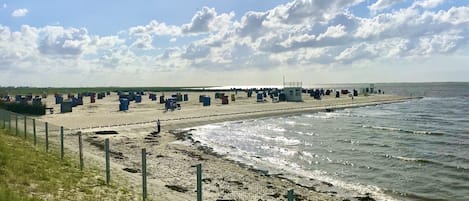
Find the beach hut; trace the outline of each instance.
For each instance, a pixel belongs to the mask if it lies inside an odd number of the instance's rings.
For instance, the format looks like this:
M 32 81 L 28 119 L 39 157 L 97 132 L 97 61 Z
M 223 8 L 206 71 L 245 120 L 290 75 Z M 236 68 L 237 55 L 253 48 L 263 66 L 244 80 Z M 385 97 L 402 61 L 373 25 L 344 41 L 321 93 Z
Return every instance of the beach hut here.
M 159 99 L 160 101 L 159 100 L 160 104 L 166 103 L 165 102 L 165 96 L 163 95 L 159 97 L 161 98 Z
M 204 96 L 203 99 L 203 106 L 210 106 L 211 102 L 210 100 L 210 96 Z
M 166 98 L 165 105 L 165 110 L 172 110 L 176 109 L 178 105 L 177 104 L 177 98 L 172 97 L 167 99 Z
M 296 102 L 300 102 L 302 101 L 302 97 L 301 92 L 302 92 L 301 87 L 288 87 L 284 88 L 284 89 L 286 101 Z
M 135 95 L 135 97 L 134 98 L 136 103 L 141 103 L 142 99 L 141 95 Z
M 222 103 L 223 104 L 228 104 L 229 103 L 228 96 L 223 96 L 221 97 Z
M 65 113 L 72 112 L 72 101 L 70 100 L 65 100 L 67 101 L 63 101 L 61 104 L 61 113 Z
M 248 98 L 252 97 L 253 90 L 252 92 L 252 90 L 248 90 L 247 92 L 247 96 Z
M 119 98 L 120 103 L 119 107 L 119 111 L 124 111 L 128 110 L 129 104 L 129 100 L 125 98 L 121 98 L 120 100 Z
M 38 97 L 36 97 L 32 99 L 32 104 L 35 105 L 39 105 L 43 102 L 41 102 L 42 99 Z
M 56 95 L 55 98 L 55 103 L 57 104 L 61 104 L 63 101 L 63 97 L 60 95 Z
M 256 98 L 257 96 L 256 101 L 259 102 L 263 102 L 264 100 L 264 96 L 262 91 L 260 91 L 258 92 Z
M 83 105 L 83 97 L 81 96 L 82 97 L 78 97 L 77 100 L 77 105 Z

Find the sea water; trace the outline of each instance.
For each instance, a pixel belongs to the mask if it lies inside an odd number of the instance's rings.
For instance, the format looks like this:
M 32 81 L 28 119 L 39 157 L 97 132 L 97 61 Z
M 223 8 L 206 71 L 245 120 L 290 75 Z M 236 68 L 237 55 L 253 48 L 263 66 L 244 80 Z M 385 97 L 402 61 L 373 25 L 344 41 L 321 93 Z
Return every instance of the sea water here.
M 195 139 L 234 160 L 274 173 L 288 175 L 300 182 L 305 182 L 309 179 L 332 183 L 341 196 L 349 197 L 370 193 L 373 198 L 380 200 L 426 200 L 430 199 L 445 200 L 469 200 L 469 83 L 432 83 L 416 84 L 376 84 L 375 87 L 383 89 L 387 93 L 411 96 L 425 96 L 421 99 L 415 99 L 406 102 L 340 110 L 332 112 L 304 113 L 300 115 L 266 118 L 214 124 L 196 127 L 192 134 Z M 321 87 L 332 88 L 346 87 L 329 85 Z

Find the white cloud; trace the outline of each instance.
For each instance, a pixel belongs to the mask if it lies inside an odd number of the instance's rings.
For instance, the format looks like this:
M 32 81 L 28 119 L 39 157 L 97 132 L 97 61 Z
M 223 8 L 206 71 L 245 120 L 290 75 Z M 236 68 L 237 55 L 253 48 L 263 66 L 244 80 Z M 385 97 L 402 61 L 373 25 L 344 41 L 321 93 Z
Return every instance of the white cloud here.
M 22 8 L 23 9 L 18 9 L 14 10 L 11 14 L 12 17 L 21 17 L 25 16 L 28 12 L 28 9 Z M 4 6 L 5 8 L 5 5 Z
M 161 23 L 155 20 L 152 20 L 149 24 L 142 26 L 138 26 L 129 28 L 129 34 L 132 35 L 144 34 L 163 35 L 179 35 L 181 32 L 180 28 L 176 26 L 166 25 L 165 23 Z
M 417 6 L 421 7 L 425 9 L 433 8 L 443 3 L 445 1 L 443 0 L 421 0 L 414 2 L 412 6 L 413 7 L 417 7 Z
M 373 13 L 375 13 L 382 10 L 389 8 L 394 5 L 401 2 L 403 2 L 406 0 L 377 0 L 375 3 L 369 6 L 368 5 L 369 10 Z
M 418 1 L 409 7 L 396 10 L 389 9 L 393 3 L 377 0 L 373 9 L 380 13 L 369 17 L 360 17 L 353 14 L 350 8 L 361 1 L 351 1 L 333 0 L 329 1 L 311 0 L 298 0 L 261 12 L 246 12 L 235 21 L 233 13 L 217 13 L 215 9 L 206 7 L 195 13 L 190 21 L 178 26 L 168 24 L 154 20 L 145 25 L 132 27 L 115 35 L 102 36 L 90 34 L 86 28 L 54 26 L 38 27 L 24 26 L 16 32 L 7 26 L 0 25 L 0 70 L 19 68 L 26 69 L 37 66 L 38 70 L 57 72 L 84 71 L 89 72 L 115 70 L 115 74 L 143 72 L 188 72 L 202 70 L 217 72 L 226 70 L 233 71 L 249 69 L 263 70 L 296 68 L 300 69 L 327 69 L 336 66 L 359 66 L 368 63 L 378 64 L 383 61 L 410 61 L 421 58 L 432 58 L 438 56 L 467 54 L 469 39 L 469 6 L 463 6 L 437 10 L 431 9 L 438 5 L 438 1 Z
M 153 45 L 152 44 L 153 40 L 151 36 L 152 35 L 146 34 L 141 34 L 137 39 L 131 46 L 139 49 L 148 50 L 154 49 Z
M 182 31 L 185 33 L 191 33 L 208 32 L 209 30 L 210 23 L 214 20 L 217 14 L 214 8 L 212 8 L 204 7 L 194 15 L 190 24 L 186 24 L 182 26 Z
M 219 16 L 214 8 L 203 7 L 201 10 L 196 12 L 189 24 L 185 24 L 181 26 L 182 32 L 186 34 L 197 33 L 204 33 L 218 31 L 225 29 L 231 26 L 232 22 L 231 20 L 234 16 L 234 12 L 228 13 L 224 13 Z
M 7 4 L 5 3 L 3 3 L 3 8 L 7 8 Z

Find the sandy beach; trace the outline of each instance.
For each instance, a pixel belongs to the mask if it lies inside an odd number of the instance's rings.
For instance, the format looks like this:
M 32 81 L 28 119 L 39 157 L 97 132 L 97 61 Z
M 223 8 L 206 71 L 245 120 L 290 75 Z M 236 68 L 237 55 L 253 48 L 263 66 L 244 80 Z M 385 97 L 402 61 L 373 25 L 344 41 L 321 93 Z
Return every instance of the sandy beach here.
M 296 183 L 286 178 L 282 175 L 273 175 L 268 172 L 257 170 L 213 153 L 210 149 L 191 139 L 189 128 L 202 125 L 228 121 L 235 121 L 274 116 L 323 111 L 327 109 L 339 109 L 405 101 L 410 98 L 383 94 L 379 95 L 361 96 L 353 98 L 346 96 L 339 98 L 326 96 L 321 100 L 315 100 L 307 95 L 303 95 L 303 102 L 287 102 L 273 103 L 269 101 L 257 103 L 255 97 L 247 98 L 246 93 L 240 91 L 236 95 L 236 101 L 232 101 L 227 105 L 222 105 L 220 99 L 213 99 L 214 92 L 201 93 L 197 92 L 189 92 L 189 101 L 181 103 L 181 110 L 165 111 L 163 105 L 156 101 L 152 101 L 146 96 L 142 97 L 142 103 L 131 103 L 128 111 L 122 112 L 118 111 L 119 105 L 118 96 L 114 93 L 93 103 L 89 102 L 89 97 L 84 98 L 84 105 L 73 108 L 73 112 L 60 114 L 60 105 L 54 105 L 54 97 L 50 95 L 46 100 L 48 107 L 53 106 L 55 113 L 42 116 L 39 120 L 48 122 L 52 125 L 61 125 L 67 129 L 66 146 L 71 151 L 77 151 L 76 132 L 81 131 L 84 135 L 86 161 L 104 169 L 104 154 L 102 147 L 105 138 L 109 138 L 111 146 L 111 173 L 116 180 L 128 183 L 137 192 L 141 192 L 141 148 L 147 148 L 147 165 L 149 198 L 153 200 L 195 200 L 196 196 L 196 164 L 202 164 L 203 172 L 203 200 L 285 200 L 288 189 L 294 189 L 297 200 L 344 200 L 337 196 L 337 189 L 330 183 L 318 181 L 311 178 L 309 183 Z M 203 94 L 212 96 L 212 105 L 204 108 L 197 98 Z M 154 134 L 157 119 L 161 120 L 162 130 L 160 134 Z M 115 131 L 119 134 L 109 135 L 98 135 L 96 131 Z M 358 193 L 349 198 L 356 199 L 367 198 L 369 195 Z M 167 96 L 171 94 L 164 92 Z

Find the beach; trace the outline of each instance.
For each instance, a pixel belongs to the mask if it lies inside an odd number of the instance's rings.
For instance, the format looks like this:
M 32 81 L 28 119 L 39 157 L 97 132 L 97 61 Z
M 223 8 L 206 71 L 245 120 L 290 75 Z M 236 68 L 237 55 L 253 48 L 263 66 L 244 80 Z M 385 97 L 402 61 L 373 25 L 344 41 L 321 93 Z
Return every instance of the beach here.
M 190 128 L 198 126 L 228 121 L 236 121 L 267 117 L 336 110 L 348 108 L 407 101 L 409 97 L 380 94 L 374 94 L 352 98 L 344 95 L 339 98 L 324 96 L 322 100 L 315 100 L 307 95 L 303 94 L 303 102 L 285 102 L 273 103 L 269 101 L 257 103 L 255 97 L 248 98 L 244 92 L 235 93 L 236 100 L 224 106 L 219 99 L 213 99 L 213 92 L 188 92 L 189 101 L 181 103 L 181 110 L 165 111 L 164 104 L 149 100 L 147 96 L 142 97 L 142 103 L 131 103 L 128 111 L 118 111 L 118 96 L 114 93 L 93 103 L 89 103 L 89 97 L 84 98 L 84 105 L 73 108 L 73 112 L 61 114 L 59 106 L 54 104 L 53 96 L 47 97 L 48 106 L 54 108 L 55 113 L 42 116 L 39 120 L 48 122 L 53 125 L 63 126 L 67 129 L 66 148 L 76 152 L 76 132 L 81 131 L 84 136 L 84 148 L 86 161 L 104 169 L 104 153 L 101 146 L 105 138 L 109 138 L 110 142 L 112 175 L 119 181 L 128 182 L 137 192 L 141 191 L 141 148 L 146 148 L 147 154 L 148 193 L 151 200 L 194 200 L 196 196 L 196 165 L 201 163 L 203 171 L 203 200 L 286 200 L 287 191 L 293 189 L 298 200 L 344 200 L 337 194 L 336 189 L 330 182 L 316 181 L 312 184 L 298 183 L 280 174 L 274 174 L 236 162 L 214 152 L 191 137 Z M 199 95 L 212 95 L 212 105 L 204 108 L 198 100 Z M 369 195 L 358 192 L 352 199 L 366 199 Z M 161 120 L 162 132 L 155 134 L 157 119 Z M 97 131 L 114 131 L 119 134 L 105 135 L 96 134 Z

